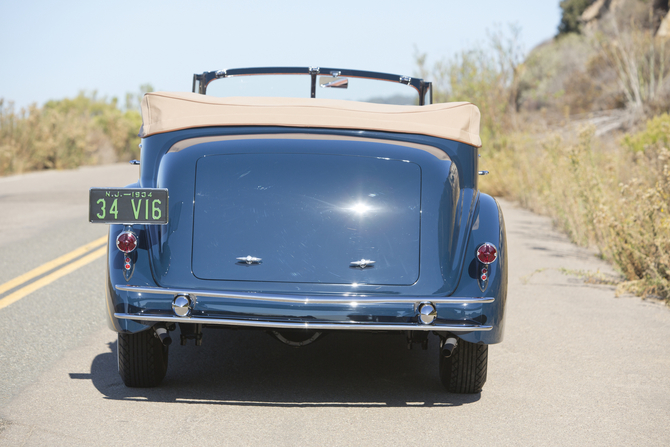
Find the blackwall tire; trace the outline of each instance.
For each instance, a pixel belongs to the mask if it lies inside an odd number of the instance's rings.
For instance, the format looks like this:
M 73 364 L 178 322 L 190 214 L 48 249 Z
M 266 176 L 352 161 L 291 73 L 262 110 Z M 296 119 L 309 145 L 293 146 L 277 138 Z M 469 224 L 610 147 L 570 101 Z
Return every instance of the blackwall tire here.
M 470 343 L 459 339 L 457 346 L 450 357 L 446 358 L 443 357 L 440 349 L 439 373 L 441 381 L 445 388 L 452 393 L 472 394 L 481 392 L 487 378 L 488 345 Z
M 153 330 L 132 334 L 118 334 L 117 352 L 119 373 L 126 387 L 155 387 L 161 383 L 167 371 L 168 355 L 168 350 L 154 334 Z

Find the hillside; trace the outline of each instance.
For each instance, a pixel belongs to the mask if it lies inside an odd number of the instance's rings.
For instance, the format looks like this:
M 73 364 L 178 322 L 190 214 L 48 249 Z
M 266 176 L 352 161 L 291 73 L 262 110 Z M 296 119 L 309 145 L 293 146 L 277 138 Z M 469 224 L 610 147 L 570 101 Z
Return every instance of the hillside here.
M 626 109 L 637 118 L 653 115 L 666 110 L 670 104 L 670 85 L 667 80 L 670 66 L 670 48 L 665 49 L 670 33 L 670 17 L 668 13 L 668 0 L 563 0 L 560 5 L 564 8 L 564 15 L 556 37 L 532 50 L 526 59 L 518 68 L 517 111 L 540 112 L 551 119 L 587 113 Z
M 417 55 L 418 74 L 434 81 L 437 101 L 471 101 L 482 110 L 482 141 L 480 168 L 492 172 L 481 180 L 482 191 L 509 198 L 534 211 L 552 217 L 555 224 L 578 244 L 592 247 L 618 268 L 621 275 L 616 290 L 669 299 L 670 292 L 670 117 L 667 113 L 670 106 L 670 47 L 666 49 L 670 28 L 667 0 L 564 0 L 560 4 L 564 14 L 556 36 L 525 55 L 519 44 L 519 29 L 490 31 L 488 44 L 476 46 L 428 67 L 425 55 Z M 612 282 L 596 272 L 569 272 L 593 282 Z

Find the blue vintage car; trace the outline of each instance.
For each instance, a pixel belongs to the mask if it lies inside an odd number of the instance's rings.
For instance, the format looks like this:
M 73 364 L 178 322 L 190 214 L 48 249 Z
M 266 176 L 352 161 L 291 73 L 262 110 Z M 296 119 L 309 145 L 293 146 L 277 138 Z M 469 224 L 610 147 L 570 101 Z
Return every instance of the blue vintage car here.
M 507 251 L 503 216 L 496 200 L 478 190 L 478 172 L 479 110 L 470 103 L 432 104 L 432 85 L 420 79 L 383 73 L 327 68 L 276 67 L 214 71 L 193 76 L 193 93 L 150 93 L 144 96 L 140 175 L 138 182 L 125 188 L 93 188 L 90 192 L 90 221 L 110 224 L 106 294 L 109 326 L 118 333 L 118 368 L 125 385 L 132 387 L 154 387 L 164 379 L 173 330 L 183 345 L 190 340 L 200 346 L 203 335 L 214 328 L 239 327 L 260 329 L 290 346 L 305 346 L 331 331 L 365 331 L 399 333 L 426 350 L 430 333 L 439 341 L 439 378 L 450 393 L 478 393 L 486 381 L 488 345 L 502 341 L 507 284 Z M 206 95 L 210 85 L 272 74 L 299 76 L 305 86 L 305 98 Z M 417 105 L 391 105 L 315 97 L 331 88 L 342 89 L 363 79 L 394 83 L 415 93 Z

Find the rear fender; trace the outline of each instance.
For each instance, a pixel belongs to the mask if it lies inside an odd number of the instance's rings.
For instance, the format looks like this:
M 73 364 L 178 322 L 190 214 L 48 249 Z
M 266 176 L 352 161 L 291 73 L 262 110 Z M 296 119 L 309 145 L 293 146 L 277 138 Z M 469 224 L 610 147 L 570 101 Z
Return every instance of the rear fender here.
M 503 339 L 508 276 L 506 233 L 503 215 L 499 205 L 494 198 L 486 194 L 480 194 L 478 205 L 469 237 L 464 264 L 458 286 L 454 292 L 453 296 L 483 296 L 496 298 L 493 303 L 481 304 L 481 315 L 478 319 L 481 324 L 488 324 L 493 326 L 493 330 L 486 332 L 474 332 L 457 335 L 462 339 L 469 342 L 490 344 L 499 343 Z M 480 287 L 479 275 L 481 266 L 476 257 L 477 248 L 486 241 L 496 246 L 498 253 L 497 259 L 488 266 L 488 280 L 485 288 Z

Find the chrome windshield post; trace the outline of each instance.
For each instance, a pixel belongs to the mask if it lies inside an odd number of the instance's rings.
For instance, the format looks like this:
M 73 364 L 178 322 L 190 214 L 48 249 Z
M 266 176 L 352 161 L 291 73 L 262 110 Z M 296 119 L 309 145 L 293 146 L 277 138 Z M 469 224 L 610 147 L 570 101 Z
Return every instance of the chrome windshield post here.
M 309 69 L 309 73 L 311 77 L 311 92 L 310 96 L 311 98 L 315 98 L 316 87 L 317 77 L 320 71 L 319 67 L 310 67 Z

